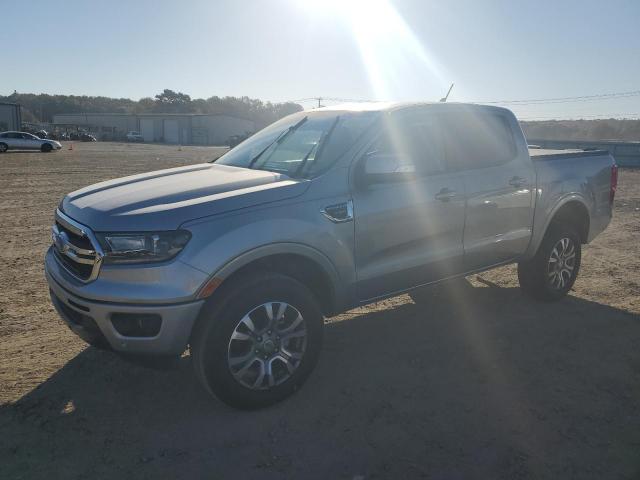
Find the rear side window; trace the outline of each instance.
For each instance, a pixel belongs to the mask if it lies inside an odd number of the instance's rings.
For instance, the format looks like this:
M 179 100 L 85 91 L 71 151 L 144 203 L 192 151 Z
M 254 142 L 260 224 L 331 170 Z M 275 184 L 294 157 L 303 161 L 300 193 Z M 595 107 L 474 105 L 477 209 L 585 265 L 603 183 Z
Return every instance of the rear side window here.
M 381 154 L 390 154 L 397 155 L 407 163 L 406 168 L 419 174 L 424 175 L 435 174 L 444 171 L 444 156 L 442 140 L 437 119 L 432 116 L 411 115 L 406 117 L 385 122 L 380 136 L 368 150 Z
M 472 111 L 468 112 L 457 112 L 443 113 L 441 118 L 447 161 L 452 170 L 461 170 L 483 168 L 504 164 L 514 159 L 517 152 L 514 137 L 509 123 L 506 117 L 500 114 Z

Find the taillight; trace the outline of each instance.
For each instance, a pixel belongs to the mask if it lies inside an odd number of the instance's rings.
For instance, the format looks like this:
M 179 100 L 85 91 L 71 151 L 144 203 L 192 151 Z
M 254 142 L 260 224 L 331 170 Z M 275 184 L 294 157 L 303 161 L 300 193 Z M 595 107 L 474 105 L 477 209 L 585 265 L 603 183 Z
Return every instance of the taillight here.
M 610 203 L 613 204 L 614 199 L 617 187 L 618 179 L 618 166 L 614 163 L 611 168 L 610 194 Z

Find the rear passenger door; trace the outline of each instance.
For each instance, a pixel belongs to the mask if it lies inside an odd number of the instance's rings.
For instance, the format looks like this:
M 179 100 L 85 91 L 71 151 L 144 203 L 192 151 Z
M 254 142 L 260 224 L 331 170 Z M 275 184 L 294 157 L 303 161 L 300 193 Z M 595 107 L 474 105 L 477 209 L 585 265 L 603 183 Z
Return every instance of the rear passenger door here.
M 406 179 L 397 182 L 372 184 L 355 189 L 353 195 L 355 223 L 355 251 L 359 299 L 365 300 L 404 290 L 461 272 L 463 268 L 462 234 L 464 222 L 464 186 L 460 173 L 451 173 L 446 170 L 442 140 L 437 118 L 429 114 L 415 112 L 401 114 L 386 123 L 379 136 L 367 150 L 378 155 L 395 155 L 404 159 L 402 170 L 408 173 Z
M 12 149 L 20 149 L 25 148 L 24 141 L 21 133 L 17 132 L 8 132 L 6 135 L 5 143 L 7 143 L 8 147 Z
M 470 108 L 457 111 L 446 112 L 441 115 L 448 162 L 451 168 L 462 173 L 467 197 L 464 234 L 465 269 L 469 271 L 486 267 L 513 259 L 524 253 L 529 243 L 533 221 L 535 173 L 515 117 L 498 109 Z

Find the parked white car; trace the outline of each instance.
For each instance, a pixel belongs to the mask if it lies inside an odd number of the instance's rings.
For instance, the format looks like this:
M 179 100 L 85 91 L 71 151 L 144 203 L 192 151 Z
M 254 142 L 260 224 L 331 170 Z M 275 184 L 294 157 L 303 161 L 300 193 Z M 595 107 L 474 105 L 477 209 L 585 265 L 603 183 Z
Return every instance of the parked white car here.
M 36 136 L 25 132 L 9 131 L 0 133 L 0 153 L 3 153 L 10 149 L 13 150 L 40 150 L 43 152 L 48 152 L 61 149 L 62 145 L 57 141 L 46 139 L 42 139 Z
M 144 138 L 140 132 L 135 131 L 131 131 L 127 133 L 126 137 L 127 141 L 132 142 L 143 142 Z

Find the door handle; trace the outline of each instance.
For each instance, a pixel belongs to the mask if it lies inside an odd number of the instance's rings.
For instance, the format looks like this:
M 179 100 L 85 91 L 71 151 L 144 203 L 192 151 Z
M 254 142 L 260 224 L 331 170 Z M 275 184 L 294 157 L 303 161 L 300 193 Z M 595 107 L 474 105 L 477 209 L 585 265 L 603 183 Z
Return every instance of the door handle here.
M 448 188 L 443 188 L 435 195 L 435 199 L 441 201 L 446 202 L 452 199 L 457 196 L 457 192 Z
M 527 184 L 527 180 L 525 178 L 517 176 L 513 176 L 509 181 L 509 184 L 514 187 L 519 188 L 524 186 Z

